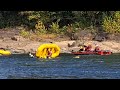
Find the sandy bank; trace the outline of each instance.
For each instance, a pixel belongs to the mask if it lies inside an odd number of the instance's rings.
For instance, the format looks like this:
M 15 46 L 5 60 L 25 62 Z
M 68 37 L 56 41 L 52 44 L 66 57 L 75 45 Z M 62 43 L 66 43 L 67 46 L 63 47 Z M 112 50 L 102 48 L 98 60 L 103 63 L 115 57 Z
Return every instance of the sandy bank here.
M 26 53 L 30 52 L 34 53 L 40 45 L 44 43 L 49 43 L 47 42 L 43 42 L 31 41 L 27 39 L 25 39 L 19 36 L 18 39 L 17 41 L 16 39 L 16 41 L 9 38 L 4 39 L 0 39 L 0 46 L 1 48 L 5 48 L 9 50 L 13 53 Z M 83 43 L 86 45 L 91 44 L 94 50 L 95 45 L 98 44 L 102 50 L 109 50 L 113 52 L 114 53 L 120 53 L 120 43 L 115 41 L 105 41 L 101 42 L 95 41 L 77 41 L 78 44 Z M 77 42 L 75 41 L 62 41 L 58 42 L 52 42 L 58 45 L 61 49 L 61 53 L 68 53 L 72 50 L 77 50 L 75 51 L 79 50 L 79 47 L 78 46 L 72 47 L 68 47 L 68 43 L 71 44 L 74 42 Z
M 102 50 L 109 50 L 113 52 L 114 53 L 120 53 L 120 43 L 115 41 L 105 41 L 101 42 L 95 41 L 77 41 L 78 45 L 79 44 L 83 43 L 81 44 L 87 45 L 91 44 L 92 46 L 93 51 L 94 49 L 97 43 L 98 46 L 99 45 Z M 79 50 L 79 47 L 77 46 L 69 48 L 69 47 L 67 46 L 69 42 L 70 44 L 74 42 L 77 42 L 75 41 L 63 41 L 61 42 L 56 42 L 56 44 L 58 44 L 61 48 L 62 52 L 67 51 L 68 51 L 68 52 L 72 50 L 76 51 Z

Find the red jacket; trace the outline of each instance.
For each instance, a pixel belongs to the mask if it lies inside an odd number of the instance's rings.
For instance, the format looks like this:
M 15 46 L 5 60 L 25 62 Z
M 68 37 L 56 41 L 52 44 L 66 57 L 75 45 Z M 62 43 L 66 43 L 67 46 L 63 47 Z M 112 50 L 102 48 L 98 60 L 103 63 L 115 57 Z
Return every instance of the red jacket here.
M 95 47 L 95 51 L 99 51 L 101 49 L 98 47 L 99 46 Z

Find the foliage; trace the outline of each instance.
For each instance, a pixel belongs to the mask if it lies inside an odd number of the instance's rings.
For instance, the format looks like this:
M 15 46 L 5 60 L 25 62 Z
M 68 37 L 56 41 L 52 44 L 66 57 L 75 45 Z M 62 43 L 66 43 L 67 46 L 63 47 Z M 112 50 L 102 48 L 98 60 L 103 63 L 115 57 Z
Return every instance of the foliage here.
M 26 38 L 29 38 L 30 34 L 28 30 L 27 32 L 24 27 L 22 30 L 21 28 L 20 35 Z
M 56 22 L 52 22 L 52 25 L 50 25 L 50 29 L 52 33 L 58 33 L 56 34 L 60 33 L 60 32 L 59 23 L 58 25 L 59 21 L 58 19 Z
M 66 33 L 74 33 L 82 29 L 83 30 L 91 30 L 91 32 L 96 32 L 94 28 L 101 27 L 103 27 L 104 30 L 109 33 L 119 33 L 120 31 L 120 24 L 119 26 L 120 18 L 120 12 L 118 11 L 0 11 L 0 28 L 13 27 L 24 25 L 28 27 L 29 28 L 28 31 L 32 30 L 31 29 L 37 34 L 44 34 L 51 33 L 62 34 L 60 33 L 67 35 Z M 21 31 L 24 32 L 26 32 L 26 30 Z M 24 34 L 23 35 L 24 37 Z
M 36 25 L 35 26 L 36 32 L 40 34 L 41 33 L 46 33 L 46 30 L 44 25 L 42 21 L 38 21 Z
M 105 16 L 104 18 L 103 25 L 104 30 L 109 33 L 120 33 L 120 11 L 116 11 L 113 16 L 114 17 L 109 16 Z
M 67 31 L 67 26 L 63 26 L 63 28 L 61 28 L 61 34 L 65 34 Z

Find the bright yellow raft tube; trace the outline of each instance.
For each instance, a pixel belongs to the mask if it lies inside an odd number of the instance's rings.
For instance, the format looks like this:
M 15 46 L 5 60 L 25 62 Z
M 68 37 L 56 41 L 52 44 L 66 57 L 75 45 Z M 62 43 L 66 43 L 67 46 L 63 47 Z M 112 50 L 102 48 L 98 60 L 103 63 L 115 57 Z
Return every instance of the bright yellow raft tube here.
M 49 44 L 43 44 L 39 46 L 36 52 L 36 57 L 41 58 L 47 58 L 48 53 L 47 50 L 50 49 L 52 50 L 52 53 L 51 58 L 54 58 L 58 56 L 60 52 L 60 50 L 59 46 L 58 46 L 55 44 L 47 43 Z
M 0 50 L 0 55 L 11 55 L 11 52 L 7 50 Z

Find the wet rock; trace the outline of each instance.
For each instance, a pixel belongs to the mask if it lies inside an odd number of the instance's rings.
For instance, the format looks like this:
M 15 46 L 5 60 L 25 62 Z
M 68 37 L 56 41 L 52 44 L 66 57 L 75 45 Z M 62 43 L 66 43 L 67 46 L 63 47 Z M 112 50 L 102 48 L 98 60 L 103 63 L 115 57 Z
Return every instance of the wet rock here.
M 10 52 L 11 50 L 12 54 L 25 54 L 27 52 L 23 49 L 11 49 Z

